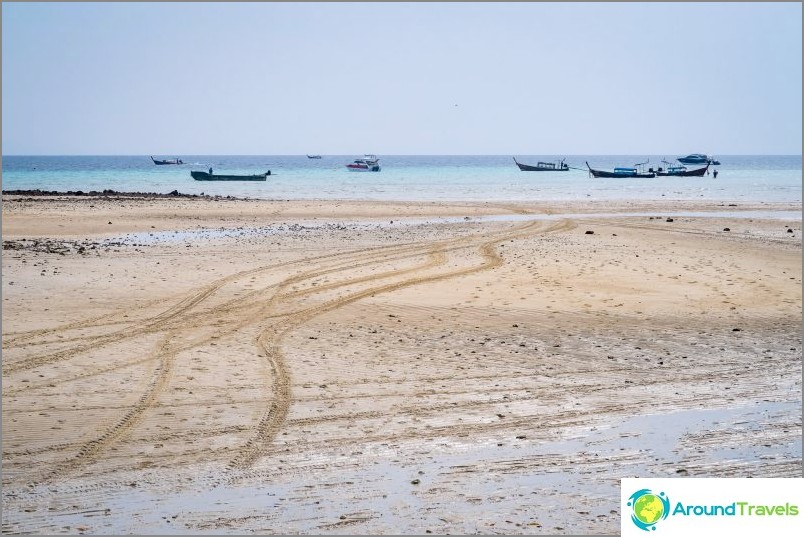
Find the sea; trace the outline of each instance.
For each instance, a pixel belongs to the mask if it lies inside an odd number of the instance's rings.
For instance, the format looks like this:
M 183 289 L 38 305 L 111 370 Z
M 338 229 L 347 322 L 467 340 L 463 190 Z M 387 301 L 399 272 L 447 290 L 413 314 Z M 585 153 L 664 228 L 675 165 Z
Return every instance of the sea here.
M 96 191 L 111 190 L 126 192 L 182 193 L 257 199 L 310 200 L 488 201 L 655 200 L 690 200 L 743 203 L 802 203 L 802 155 L 717 155 L 720 166 L 711 166 L 709 176 L 595 179 L 587 172 L 586 162 L 595 169 L 607 170 L 647 162 L 646 168 L 665 167 L 676 158 L 665 155 L 379 155 L 382 171 L 352 173 L 344 166 L 363 155 L 322 155 L 322 159 L 311 159 L 304 155 L 227 156 L 223 155 L 153 155 L 158 159 L 180 158 L 185 164 L 156 166 L 148 155 L 108 156 L 2 156 L 2 190 Z M 266 182 L 218 182 L 196 181 L 190 175 L 191 170 L 207 171 L 210 167 L 219 174 L 255 174 L 271 171 Z M 521 163 L 556 162 L 563 158 L 572 169 L 565 172 L 522 172 L 514 163 L 513 156 Z M 710 172 L 717 169 L 717 179 Z

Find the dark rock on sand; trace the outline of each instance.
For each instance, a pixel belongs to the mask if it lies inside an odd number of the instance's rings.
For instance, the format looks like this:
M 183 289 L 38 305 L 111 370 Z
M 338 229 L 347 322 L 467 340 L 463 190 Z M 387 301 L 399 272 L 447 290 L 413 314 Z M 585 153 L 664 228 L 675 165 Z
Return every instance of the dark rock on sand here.
M 212 196 L 193 194 L 186 194 L 180 193 L 176 190 L 166 194 L 153 192 L 125 192 L 108 189 L 101 191 L 92 191 L 86 192 L 80 191 L 52 191 L 37 189 L 32 190 L 3 190 L 1 195 L 8 196 L 23 196 L 41 197 L 66 196 L 115 197 L 138 198 L 146 198 L 150 199 L 175 197 L 212 199 Z

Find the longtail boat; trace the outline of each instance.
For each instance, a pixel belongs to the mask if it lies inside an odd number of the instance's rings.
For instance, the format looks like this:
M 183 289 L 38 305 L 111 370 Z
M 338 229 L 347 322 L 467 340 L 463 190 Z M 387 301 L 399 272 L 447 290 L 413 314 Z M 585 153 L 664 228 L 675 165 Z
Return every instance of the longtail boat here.
M 660 168 L 656 171 L 657 176 L 677 176 L 686 177 L 695 176 L 700 177 L 705 175 L 709 167 L 709 163 L 705 167 L 692 170 L 688 170 L 685 166 L 671 166 L 664 170 Z
M 594 178 L 653 178 L 657 175 L 653 171 L 645 172 L 641 172 L 638 167 L 615 167 L 613 172 L 593 169 L 589 166 L 588 162 L 586 162 L 587 167 Z
M 211 173 L 200 171 L 191 171 L 191 175 L 195 180 L 202 181 L 266 181 L 267 176 L 271 175 L 270 169 L 267 173 L 251 175 L 224 175 Z
M 557 163 L 538 162 L 536 166 L 524 164 L 518 162 L 515 157 L 512 158 L 521 171 L 568 171 L 569 167 L 564 163 L 564 159 Z
M 150 157 L 155 165 L 178 165 L 183 164 L 183 161 L 177 158 L 175 159 L 158 160 L 153 158 L 153 156 Z

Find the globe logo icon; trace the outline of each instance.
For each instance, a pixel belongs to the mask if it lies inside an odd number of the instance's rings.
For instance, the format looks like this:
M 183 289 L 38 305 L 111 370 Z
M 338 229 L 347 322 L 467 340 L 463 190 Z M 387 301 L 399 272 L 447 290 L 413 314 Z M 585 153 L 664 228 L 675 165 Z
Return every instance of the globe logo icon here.
M 662 492 L 657 494 L 648 489 L 641 489 L 631 495 L 627 504 L 631 509 L 631 517 L 632 521 L 636 526 L 645 531 L 656 530 L 656 523 L 664 519 L 668 516 L 670 508 L 669 498 Z
M 641 522 L 648 525 L 656 523 L 661 517 L 664 511 L 661 501 L 655 494 L 644 494 L 637 499 L 634 504 L 634 516 Z

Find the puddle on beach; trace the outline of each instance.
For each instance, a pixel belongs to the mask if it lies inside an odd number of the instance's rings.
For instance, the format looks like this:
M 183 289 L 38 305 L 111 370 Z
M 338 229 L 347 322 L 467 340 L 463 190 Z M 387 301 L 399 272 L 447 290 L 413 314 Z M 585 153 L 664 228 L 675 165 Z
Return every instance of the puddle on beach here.
M 538 214 L 512 214 L 480 216 L 423 218 L 419 217 L 397 217 L 388 220 L 328 222 L 324 223 L 309 220 L 291 224 L 284 223 L 271 226 L 224 228 L 206 228 L 191 230 L 130 233 L 123 236 L 107 239 L 106 242 L 125 245 L 151 245 L 171 243 L 180 243 L 221 239 L 277 236 L 292 233 L 326 230 L 368 231 L 372 230 L 411 227 L 425 225 L 466 223 L 505 222 L 555 221 L 565 219 L 587 219 L 625 217 L 655 217 L 658 213 L 578 213 L 554 215 Z M 801 222 L 802 213 L 794 211 L 719 211 L 715 212 L 680 212 L 668 213 L 664 216 L 681 217 L 749 219 L 768 219 Z
M 308 461 L 304 452 L 282 458 L 287 470 L 247 471 L 239 482 L 226 484 L 228 478 L 210 467 L 173 479 L 141 479 L 139 486 L 95 496 L 94 508 L 107 508 L 109 513 L 89 519 L 81 510 L 57 514 L 60 527 L 91 526 L 93 533 L 209 533 L 228 532 L 313 533 L 423 533 L 428 529 L 436 533 L 518 533 L 549 530 L 567 526 L 591 532 L 600 527 L 606 534 L 619 527 L 619 480 L 624 477 L 679 477 L 677 471 L 694 449 L 695 465 L 729 465 L 727 461 L 752 462 L 765 458 L 801 459 L 801 437 L 786 445 L 725 445 L 705 450 L 684 440 L 690 436 L 749 429 L 762 421 L 787 420 L 800 414 L 800 403 L 763 403 L 734 408 L 690 410 L 612 419 L 589 430 L 576 430 L 572 438 L 548 442 L 515 442 L 510 439 L 484 438 L 482 443 L 437 440 L 430 444 L 393 443 L 360 447 L 363 453 L 357 459 L 346 457 Z

